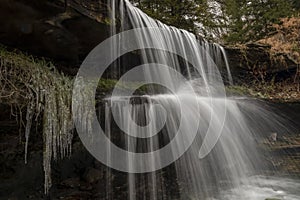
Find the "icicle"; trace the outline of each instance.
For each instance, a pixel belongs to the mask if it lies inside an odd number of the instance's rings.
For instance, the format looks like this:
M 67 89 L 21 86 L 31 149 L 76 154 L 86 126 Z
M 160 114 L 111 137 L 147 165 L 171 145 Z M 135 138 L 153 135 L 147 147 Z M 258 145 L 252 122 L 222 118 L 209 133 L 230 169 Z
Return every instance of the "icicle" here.
M 25 164 L 27 164 L 28 147 L 28 143 L 30 134 L 31 127 L 32 125 L 32 121 L 34 113 L 33 110 L 34 112 L 34 99 L 32 95 L 31 96 L 31 100 L 29 104 L 27 106 L 26 120 L 25 135 Z
M 61 79 L 59 82 L 55 83 L 52 87 L 47 89 L 47 94 L 45 95 L 47 100 L 45 107 L 44 114 L 44 125 L 43 127 L 45 148 L 44 151 L 44 161 L 45 183 L 45 193 L 48 193 L 52 183 L 51 176 L 51 159 L 56 160 L 58 157 L 63 158 L 68 155 L 69 155 L 71 151 L 72 133 L 73 126 L 71 112 L 71 94 L 72 84 L 66 85 Z
M 0 51 L 0 81 L 5 87 L 0 92 L 0 97 L 5 96 L 8 102 L 16 103 L 16 97 L 21 99 L 24 97 L 26 109 L 26 121 L 24 125 L 23 120 L 23 104 L 18 106 L 18 122 L 21 127 L 25 126 L 25 163 L 27 163 L 29 138 L 33 120 L 38 121 L 42 113 L 43 125 L 43 139 L 44 143 L 43 158 L 43 163 L 45 178 L 45 193 L 48 193 L 51 186 L 51 161 L 56 159 L 58 157 L 62 158 L 70 153 L 71 151 L 72 134 L 73 126 L 71 114 L 71 109 L 73 81 L 69 78 L 57 72 L 52 64 L 41 60 L 36 60 L 26 55 L 18 54 L 4 51 Z M 20 129 L 20 135 L 23 134 Z M 8 96 L 7 94 L 12 94 Z
M 44 143 L 45 148 L 44 146 L 43 162 L 45 177 L 44 185 L 44 189 L 45 193 L 48 193 L 52 183 L 51 176 L 51 168 L 52 148 L 52 134 L 51 130 L 52 126 L 51 119 L 51 111 L 50 98 L 49 100 L 45 106 L 43 123 Z

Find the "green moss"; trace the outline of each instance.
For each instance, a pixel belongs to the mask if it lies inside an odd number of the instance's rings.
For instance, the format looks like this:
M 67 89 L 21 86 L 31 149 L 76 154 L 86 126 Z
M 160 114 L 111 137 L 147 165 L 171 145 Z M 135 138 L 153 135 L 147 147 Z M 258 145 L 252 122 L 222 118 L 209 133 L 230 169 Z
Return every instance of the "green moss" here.
M 107 79 L 100 79 L 98 86 L 98 89 L 103 92 L 108 92 L 112 90 L 117 82 L 117 80 Z
M 140 82 L 119 82 L 118 84 L 118 80 L 112 79 L 100 79 L 98 85 L 97 91 L 105 95 L 111 94 L 115 87 L 121 90 L 130 90 L 134 88 L 136 89 L 134 93 L 135 94 L 137 95 L 152 94 L 158 93 L 166 90 L 165 88 L 159 85 L 155 84 L 144 84 Z
M 226 88 L 226 92 L 228 96 L 250 96 L 251 94 L 251 90 L 245 86 L 227 86 Z

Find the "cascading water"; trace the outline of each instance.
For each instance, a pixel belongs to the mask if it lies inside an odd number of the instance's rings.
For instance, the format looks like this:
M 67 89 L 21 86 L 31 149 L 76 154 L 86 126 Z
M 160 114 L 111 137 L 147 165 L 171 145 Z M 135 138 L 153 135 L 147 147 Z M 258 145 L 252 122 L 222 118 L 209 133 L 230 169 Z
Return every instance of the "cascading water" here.
M 137 50 L 133 49 L 139 55 L 142 65 L 137 69 L 124 69 L 120 60 L 111 65 L 113 69 L 113 74 L 121 78 L 112 96 L 105 99 L 104 108 L 104 123 L 106 137 L 111 140 L 104 154 L 106 164 L 126 173 L 127 182 L 125 191 L 127 198 L 131 200 L 154 199 L 231 199 L 248 198 L 241 188 L 240 194 L 234 195 L 227 193 L 223 197 L 219 197 L 228 189 L 237 188 L 241 184 L 245 185 L 250 184 L 248 177 L 256 174 L 257 169 L 263 168 L 262 162 L 256 147 L 256 143 L 254 138 L 255 132 L 249 125 L 250 117 L 243 114 L 241 108 L 246 109 L 248 113 L 259 115 L 257 123 L 265 127 L 265 110 L 251 109 L 255 105 L 232 99 L 227 99 L 221 74 L 215 63 L 225 62 L 228 83 L 232 84 L 232 79 L 225 50 L 217 44 L 212 45 L 205 41 L 198 41 L 194 34 L 164 24 L 151 18 L 125 0 L 119 2 L 111 0 L 110 4 L 112 9 L 111 16 L 112 23 L 111 34 L 117 34 L 117 23 L 119 19 L 119 31 L 136 29 L 128 38 L 122 34 L 112 40 L 108 55 L 115 58 L 125 49 L 131 46 L 131 42 L 143 48 Z M 84 121 L 77 129 L 87 133 L 82 139 L 85 145 L 89 145 L 91 136 L 93 121 L 90 110 L 85 110 L 79 105 L 74 106 L 72 111 Z M 104 199 L 116 199 L 116 188 L 114 188 L 113 171 L 109 169 L 106 177 L 107 193 Z M 145 83 L 150 84 L 147 92 L 152 95 L 132 95 L 133 91 Z M 130 93 L 117 87 L 128 82 L 136 84 Z M 80 88 L 81 81 L 77 81 L 74 85 L 79 89 L 72 93 L 79 95 L 84 89 Z M 91 151 L 98 151 L 103 141 L 99 140 Z M 158 89 L 152 85 L 154 83 L 164 86 L 165 90 Z M 83 71 L 93 77 L 94 73 L 87 71 Z M 92 101 L 81 101 L 85 104 L 94 103 Z M 144 153 L 145 157 L 133 157 Z M 118 155 L 125 150 L 130 153 Z M 97 60 L 85 64 L 94 64 Z M 97 59 L 93 55 L 88 58 Z M 99 115 L 98 120 L 103 119 Z

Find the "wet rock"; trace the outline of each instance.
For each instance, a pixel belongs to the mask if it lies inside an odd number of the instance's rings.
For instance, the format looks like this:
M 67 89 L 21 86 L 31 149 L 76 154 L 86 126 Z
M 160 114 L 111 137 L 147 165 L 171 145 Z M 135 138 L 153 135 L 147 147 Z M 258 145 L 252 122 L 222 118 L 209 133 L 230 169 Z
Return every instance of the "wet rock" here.
M 246 46 L 250 48 L 264 48 L 271 49 L 271 45 L 258 43 L 254 42 L 249 42 L 251 43 L 247 43 Z
M 9 200 L 20 200 L 16 197 L 11 197 L 9 198 L 7 199 Z
M 95 169 L 101 169 L 105 166 L 103 164 L 96 159 L 94 161 L 94 165 Z
M 72 188 L 76 188 L 80 186 L 80 179 L 78 178 L 69 178 L 71 179 L 67 179 L 62 182 L 61 183 L 60 185 L 64 187 Z
M 89 168 L 84 175 L 83 178 L 87 183 L 91 184 L 96 183 L 101 179 L 103 178 L 103 173 L 99 170 L 93 168 Z
M 88 184 L 83 184 L 80 186 L 80 190 L 83 191 L 91 191 L 93 189 L 92 185 Z
M 92 194 L 88 192 L 82 191 L 78 191 L 72 190 L 74 191 L 65 191 L 60 194 L 58 199 L 69 200 L 84 200 L 91 199 L 91 196 Z
M 277 133 L 272 133 L 269 137 L 270 142 L 276 142 L 277 140 Z

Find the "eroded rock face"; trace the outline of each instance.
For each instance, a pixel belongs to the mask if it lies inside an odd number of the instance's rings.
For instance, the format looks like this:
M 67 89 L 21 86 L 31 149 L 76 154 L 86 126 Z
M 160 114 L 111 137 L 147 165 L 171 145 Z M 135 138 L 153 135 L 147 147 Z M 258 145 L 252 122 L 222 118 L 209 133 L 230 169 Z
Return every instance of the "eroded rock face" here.
M 10 47 L 22 50 L 34 55 L 49 58 L 57 62 L 59 66 L 67 66 L 60 69 L 71 75 L 75 74 L 82 61 L 91 50 L 108 36 L 108 25 L 104 22 L 104 18 L 100 18 L 100 14 L 93 19 L 94 15 L 89 17 L 79 12 L 69 5 L 67 10 L 64 4 L 59 1 L 42 0 L 38 1 L 12 0 L 2 0 L 0 3 L 0 21 L 1 25 L 0 38 L 0 43 Z
M 276 74 L 278 78 L 292 77 L 295 73 L 299 64 L 294 61 L 294 60 L 289 58 L 288 55 L 281 53 L 283 54 L 272 55 L 270 51 L 271 46 L 257 43 L 249 43 L 249 44 L 232 47 L 225 47 L 229 60 L 230 67 L 232 71 L 232 73 L 236 80 L 242 80 L 244 81 L 254 79 L 265 80 L 272 79 Z

